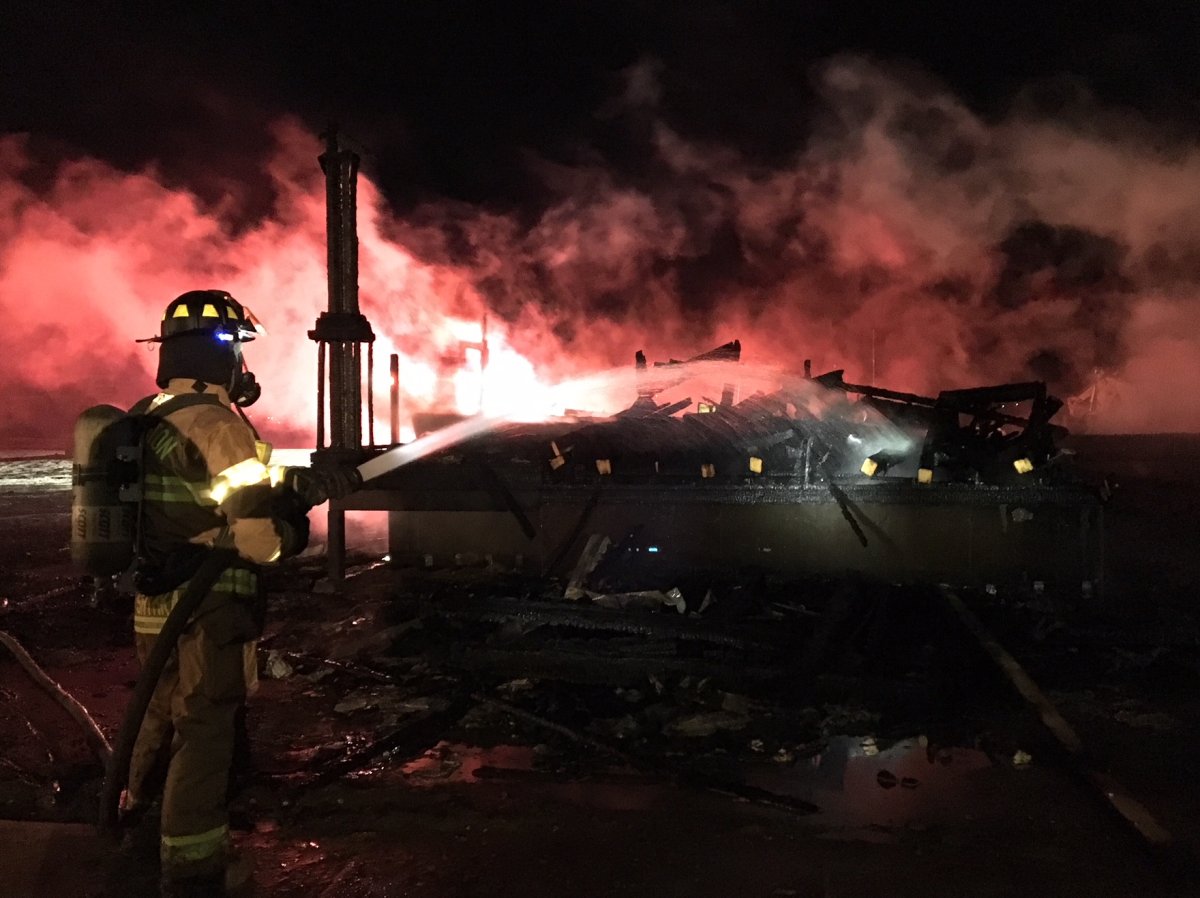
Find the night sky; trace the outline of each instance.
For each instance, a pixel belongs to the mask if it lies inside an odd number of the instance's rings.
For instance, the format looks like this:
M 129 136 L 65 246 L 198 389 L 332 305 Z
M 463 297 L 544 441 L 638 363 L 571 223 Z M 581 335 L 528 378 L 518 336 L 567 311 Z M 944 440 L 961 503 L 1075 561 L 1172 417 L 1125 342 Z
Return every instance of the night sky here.
M 643 60 L 656 64 L 661 87 L 660 115 L 689 140 L 719 142 L 770 164 L 802 147 L 812 118 L 812 67 L 836 54 L 850 52 L 924 72 L 943 83 L 984 117 L 1000 115 L 1017 103 L 1071 116 L 1082 98 L 1133 110 L 1170 132 L 1200 132 L 1200 3 L 1131 4 L 1117 17 L 1090 3 L 879 3 L 631 2 L 474 3 L 451 0 L 366 4 L 225 3 L 161 4 L 6 2 L 6 25 L 0 32 L 0 132 L 29 132 L 64 153 L 83 152 L 131 169 L 154 160 L 166 176 L 212 197 L 233 181 L 251 182 L 271 144 L 262 125 L 282 113 L 296 114 L 316 132 L 335 119 L 369 151 L 368 166 L 398 210 L 433 196 L 512 208 L 537 206 L 541 181 L 529 175 L 528 154 L 556 161 L 602 158 L 613 170 L 637 177 L 646 157 L 634 124 L 604 114 L 605 103 L 621 90 L 621 71 Z

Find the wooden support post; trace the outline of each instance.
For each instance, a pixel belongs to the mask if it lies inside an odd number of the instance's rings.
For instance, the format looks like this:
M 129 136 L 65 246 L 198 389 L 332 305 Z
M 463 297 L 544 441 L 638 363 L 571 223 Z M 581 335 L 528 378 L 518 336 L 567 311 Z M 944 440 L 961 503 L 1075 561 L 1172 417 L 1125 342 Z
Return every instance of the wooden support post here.
M 374 389 L 373 370 L 374 366 L 373 353 L 374 342 L 367 343 L 367 381 L 368 415 L 367 442 L 371 448 L 375 448 L 374 413 Z
M 317 345 L 318 353 L 318 383 L 317 434 L 316 449 L 322 451 L 325 447 L 326 393 L 325 384 L 325 362 L 327 350 L 327 344 L 318 341 Z
M 396 445 L 400 444 L 399 399 L 399 355 L 393 352 L 390 356 L 390 410 L 391 444 Z
M 327 556 L 329 581 L 335 585 L 339 584 L 344 580 L 346 541 L 345 518 L 345 511 L 332 499 L 329 505 L 327 527 Z

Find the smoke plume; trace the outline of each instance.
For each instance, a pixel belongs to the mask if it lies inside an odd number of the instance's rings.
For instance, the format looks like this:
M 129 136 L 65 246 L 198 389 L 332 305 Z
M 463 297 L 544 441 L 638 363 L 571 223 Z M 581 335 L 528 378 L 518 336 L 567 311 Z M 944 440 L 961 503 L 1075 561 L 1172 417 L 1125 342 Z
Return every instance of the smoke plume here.
M 819 369 L 845 366 L 848 377 L 919 392 L 1017 379 L 1046 379 L 1093 430 L 1194 430 L 1200 427 L 1200 400 L 1187 388 L 1200 372 L 1200 147 L 1160 137 L 1136 116 L 1099 109 L 1085 97 L 1052 118 L 1018 102 L 1002 117 L 986 120 L 923 74 L 840 56 L 813 74 L 821 101 L 806 141 L 785 164 L 763 165 L 736 149 L 688 141 L 660 113 L 655 64 L 637 65 L 600 115 L 639 150 L 639 165 L 616 166 L 594 149 L 581 147 L 572 165 L 529 158 L 550 199 L 535 210 L 507 210 L 433 201 L 396 216 L 368 177 L 360 178 L 360 283 L 363 308 L 377 332 L 375 380 L 379 397 L 387 396 L 387 353 L 399 352 L 405 411 L 486 408 L 535 385 L 630 361 L 640 347 L 652 358 L 685 357 L 737 336 L 749 360 L 798 370 L 806 357 Z M 316 350 L 305 334 L 325 304 L 323 191 L 315 136 L 286 118 L 271 126 L 277 149 L 252 193 L 275 196 L 271 213 L 249 224 L 235 220 L 241 197 L 213 204 L 156 176 L 154 169 L 129 173 L 88 158 L 48 164 L 19 134 L 0 138 L 0 382 L 9 397 L 0 444 L 63 443 L 75 413 L 93 402 L 130 403 L 153 389 L 154 356 L 132 339 L 156 333 L 163 306 L 186 289 L 225 288 L 255 311 L 271 334 L 246 349 L 265 388 L 262 424 L 276 437 L 310 444 L 315 411 Z M 490 364 L 481 383 L 476 343 L 487 314 Z

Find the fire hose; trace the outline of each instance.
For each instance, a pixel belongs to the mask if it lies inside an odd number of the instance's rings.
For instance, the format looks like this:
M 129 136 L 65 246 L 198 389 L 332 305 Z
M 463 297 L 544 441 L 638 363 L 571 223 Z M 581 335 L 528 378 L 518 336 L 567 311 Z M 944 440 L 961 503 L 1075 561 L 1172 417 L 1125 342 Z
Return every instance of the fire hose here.
M 190 580 L 176 604 L 167 617 L 142 668 L 115 743 L 107 760 L 105 782 L 101 793 L 98 824 L 101 833 L 114 837 L 119 833 L 120 796 L 127 783 L 129 767 L 135 743 L 151 700 L 165 666 L 194 613 L 206 597 L 219 576 L 238 556 L 234 549 L 217 549 L 210 554 Z M 385 454 L 362 465 L 357 470 L 358 483 L 371 479 L 411 460 L 409 446 L 402 446 Z
M 189 621 L 224 570 L 237 560 L 239 554 L 232 548 L 220 548 L 211 552 L 188 582 L 182 594 L 167 617 L 143 666 L 106 767 L 106 776 L 100 799 L 98 826 L 102 833 L 114 837 L 119 833 L 120 800 L 121 794 L 127 784 L 129 767 L 134 747 L 148 708 L 163 671 Z
M 166 619 L 142 668 L 107 765 L 105 780 L 101 794 L 98 827 L 102 833 L 115 837 L 118 832 L 120 795 L 127 783 L 129 767 L 134 746 L 147 710 L 162 673 L 192 615 L 207 596 L 220 575 L 237 557 L 236 550 L 219 548 L 209 555 L 191 579 Z
M 112 750 L 105 736 L 87 710 L 59 684 L 49 677 L 24 648 L 12 635 L 4 631 L 0 631 L 0 644 L 4 645 L 35 682 L 40 687 L 55 699 L 81 728 L 84 733 L 86 741 L 101 763 L 107 765 L 110 761 Z

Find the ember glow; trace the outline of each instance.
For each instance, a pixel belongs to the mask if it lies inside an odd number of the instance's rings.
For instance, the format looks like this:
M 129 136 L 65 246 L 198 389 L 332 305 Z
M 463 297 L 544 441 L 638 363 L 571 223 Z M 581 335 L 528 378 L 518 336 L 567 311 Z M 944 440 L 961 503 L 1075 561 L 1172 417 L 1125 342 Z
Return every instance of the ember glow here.
M 764 167 L 725 147 L 691 143 L 658 116 L 654 91 L 630 91 L 606 113 L 648 124 L 647 175 L 621 176 L 584 152 L 576 165 L 534 161 L 552 198 L 533 216 L 434 201 L 395 216 L 367 176 L 359 180 L 360 302 L 375 330 L 375 438 L 387 442 L 388 354 L 399 353 L 403 434 L 412 434 L 411 415 L 425 410 L 491 415 L 534 414 L 548 385 L 629 363 L 638 348 L 654 359 L 683 358 L 737 337 L 746 360 L 794 371 L 812 357 L 816 372 L 844 366 L 849 378 L 917 392 L 1019 379 L 1045 379 L 1094 430 L 1200 430 L 1200 393 L 1166 387 L 1200 380 L 1200 147 L 1160 141 L 1146 123 L 1096 109 L 1077 126 L 1015 110 L 998 121 L 984 121 L 938 85 L 846 56 L 827 62 L 819 80 L 825 103 L 808 141 L 787 165 Z M 293 120 L 272 125 L 277 150 L 263 173 L 275 196 L 272 214 L 254 222 L 234 221 L 235 200 L 207 207 L 185 188 L 166 184 L 153 169 L 127 173 L 88 158 L 48 164 L 24 135 L 0 136 L 0 235 L 1 383 L 13 398 L 0 429 L 0 443 L 61 445 L 77 411 L 96 402 L 130 403 L 151 390 L 155 356 L 132 339 L 155 333 L 164 304 L 186 289 L 225 288 L 255 311 L 271 334 L 247 348 L 247 357 L 265 387 L 258 424 L 277 441 L 311 443 L 315 417 L 316 347 L 305 335 L 325 305 L 324 201 L 316 138 Z M 629 71 L 631 84 L 653 79 L 653 66 Z M 486 319 L 488 359 L 480 352 Z
M 90 159 L 62 166 L 52 187 L 40 193 L 24 185 L 20 177 L 34 167 L 18 137 L 3 140 L 5 223 L 0 235 L 4 256 L 0 295 L 8 325 L 0 341 L 9 363 L 4 368 L 5 387 L 45 403 L 14 410 L 0 437 L 44 436 L 54 441 L 77 410 L 99 401 L 131 402 L 152 389 L 156 357 L 133 338 L 154 335 L 166 300 L 198 284 L 226 289 L 245 302 L 265 323 L 270 335 L 248 346 L 245 355 L 266 389 L 264 430 L 309 441 L 315 419 L 316 347 L 305 335 L 325 305 L 324 208 L 316 139 L 290 122 L 276 126 L 280 149 L 268 172 L 279 197 L 274 217 L 242 232 L 232 232 L 218 210 L 201 209 L 195 197 L 155 181 L 152 172 L 125 175 Z M 486 390 L 481 379 L 480 351 L 463 345 L 482 341 L 481 322 L 488 308 L 460 270 L 420 261 L 398 244 L 382 236 L 379 197 L 368 180 L 361 179 L 361 301 L 379 336 L 374 355 L 377 410 L 386 413 L 389 354 L 398 353 L 405 414 L 429 408 L 471 414 L 488 409 L 489 396 L 514 395 L 536 384 L 533 364 L 510 345 L 505 325 L 494 323 L 489 328 Z M 381 417 L 376 421 L 376 438 L 386 443 L 391 425 Z

